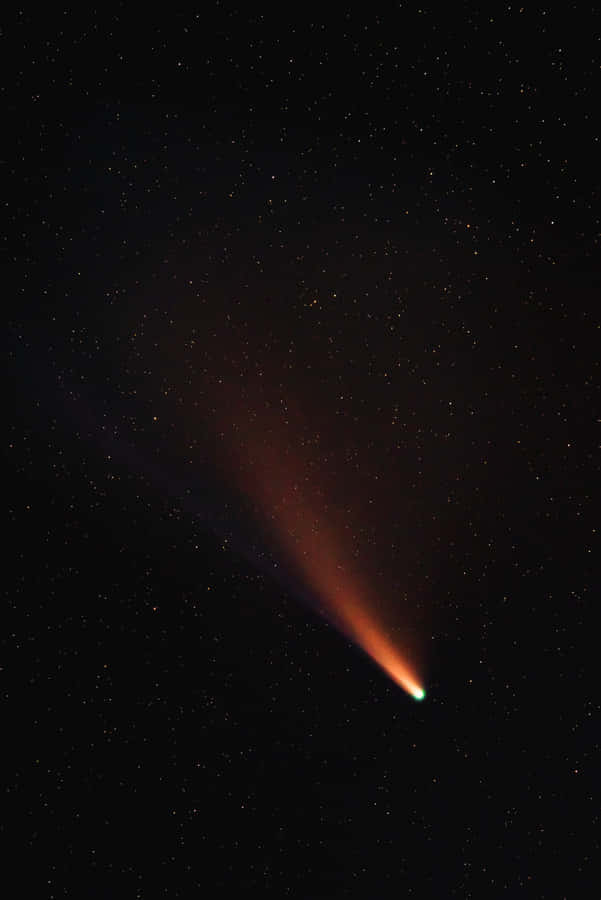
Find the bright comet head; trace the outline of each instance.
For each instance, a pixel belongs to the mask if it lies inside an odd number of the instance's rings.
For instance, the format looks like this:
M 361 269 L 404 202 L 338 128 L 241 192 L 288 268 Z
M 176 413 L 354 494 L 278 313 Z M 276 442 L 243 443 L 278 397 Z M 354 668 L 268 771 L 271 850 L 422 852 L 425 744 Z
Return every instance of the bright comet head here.
M 425 697 L 425 691 L 421 688 L 417 688 L 412 691 L 412 696 L 413 696 L 415 700 L 420 701 L 424 699 Z

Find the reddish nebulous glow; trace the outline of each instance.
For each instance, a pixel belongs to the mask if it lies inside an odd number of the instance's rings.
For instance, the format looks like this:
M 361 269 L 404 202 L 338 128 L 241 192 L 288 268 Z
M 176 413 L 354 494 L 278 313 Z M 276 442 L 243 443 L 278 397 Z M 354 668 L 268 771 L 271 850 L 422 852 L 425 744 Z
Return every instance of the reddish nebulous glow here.
M 299 450 L 301 429 L 291 428 L 289 413 L 285 428 L 274 416 L 266 417 L 264 405 L 250 416 L 241 409 L 234 396 L 228 396 L 228 402 L 221 407 L 228 415 L 217 417 L 225 442 L 225 455 L 221 458 L 240 487 L 256 504 L 263 524 L 273 535 L 287 558 L 297 569 L 318 597 L 335 625 L 358 645 L 398 684 L 416 699 L 422 699 L 424 695 L 418 676 L 388 633 L 368 579 L 355 569 L 351 546 L 345 546 L 345 524 L 338 522 L 328 506 L 327 492 L 320 482 L 315 463 Z M 291 441 L 291 432 L 299 437 L 295 446 Z

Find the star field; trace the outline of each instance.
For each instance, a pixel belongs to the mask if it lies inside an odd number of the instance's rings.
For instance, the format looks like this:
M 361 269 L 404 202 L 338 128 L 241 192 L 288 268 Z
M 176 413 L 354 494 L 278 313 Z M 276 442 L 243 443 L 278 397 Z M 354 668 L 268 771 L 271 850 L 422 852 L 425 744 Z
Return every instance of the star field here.
M 598 86 L 601 58 L 598 11 L 581 7 L 483 6 L 255 10 L 212 2 L 199 10 L 19 10 L 6 16 L 2 34 L 9 66 L 2 88 L 7 142 L 6 305 L 8 526 L 1 670 L 6 748 L 3 837 L 14 840 L 34 897 L 121 898 L 254 896 L 299 898 L 486 897 L 581 898 L 599 896 L 593 863 L 599 854 L 598 772 L 599 720 L 594 609 L 599 583 L 596 505 L 598 490 L 600 219 Z M 415 704 L 340 619 L 356 602 L 420 677 L 426 698 Z

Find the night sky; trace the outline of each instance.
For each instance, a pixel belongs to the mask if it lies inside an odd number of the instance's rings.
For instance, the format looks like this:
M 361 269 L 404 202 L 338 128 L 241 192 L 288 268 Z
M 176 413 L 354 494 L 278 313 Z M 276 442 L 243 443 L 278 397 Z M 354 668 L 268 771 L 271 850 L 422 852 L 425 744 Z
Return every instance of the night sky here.
M 7 535 L 0 680 L 3 705 L 3 835 L 20 861 L 19 896 L 47 898 L 268 897 L 307 900 L 417 898 L 599 898 L 595 864 L 601 848 L 597 557 L 600 250 L 600 16 L 582 4 L 530 7 L 450 4 L 446 12 L 410 4 L 258 8 L 210 2 L 186 13 L 120 3 L 111 10 L 24 10 L 4 17 L 5 277 Z

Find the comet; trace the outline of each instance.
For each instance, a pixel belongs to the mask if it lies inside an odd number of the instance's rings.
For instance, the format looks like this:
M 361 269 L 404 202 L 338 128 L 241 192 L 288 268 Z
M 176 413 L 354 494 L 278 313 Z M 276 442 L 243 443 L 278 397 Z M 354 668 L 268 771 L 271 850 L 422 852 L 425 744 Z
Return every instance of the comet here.
M 329 502 L 327 486 L 319 476 L 319 459 L 309 457 L 302 435 L 307 433 L 307 427 L 295 421 L 288 405 L 284 422 L 276 413 L 279 404 L 266 402 L 260 395 L 250 403 L 246 381 L 244 403 L 232 390 L 220 398 L 217 432 L 223 437 L 219 457 L 241 492 L 251 499 L 262 527 L 290 567 L 318 600 L 319 608 L 334 625 L 357 645 L 398 685 L 417 701 L 425 699 L 425 689 L 396 632 L 388 625 L 382 609 L 381 594 L 367 574 L 358 569 L 349 542 L 349 520 L 335 515 L 334 504 Z

